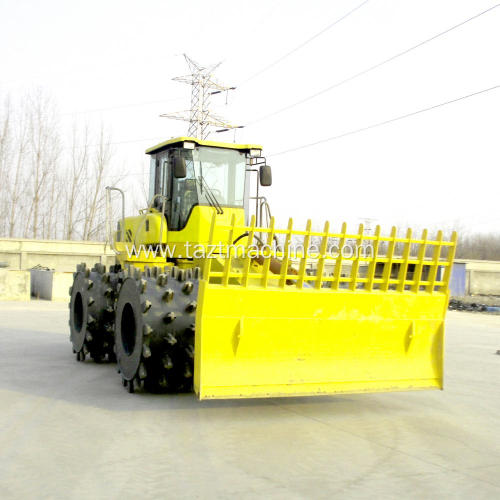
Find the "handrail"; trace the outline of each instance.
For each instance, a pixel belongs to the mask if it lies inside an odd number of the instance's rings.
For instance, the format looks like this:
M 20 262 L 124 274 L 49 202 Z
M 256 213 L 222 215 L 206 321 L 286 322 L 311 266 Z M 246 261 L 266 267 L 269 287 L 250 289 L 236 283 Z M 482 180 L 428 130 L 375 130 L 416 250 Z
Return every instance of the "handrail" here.
M 249 199 L 256 199 L 256 220 L 257 226 L 269 228 L 272 217 L 270 206 L 265 196 L 256 196 L 254 197 L 249 197 Z M 277 248 L 279 247 L 279 243 L 276 234 L 273 236 L 273 240 L 275 243 Z M 263 219 L 263 212 L 265 208 L 266 221 L 265 225 Z M 262 233 L 260 233 L 261 237 L 262 239 Z
M 106 186 L 106 234 L 106 244 L 109 242 L 112 249 L 117 255 L 120 252 L 116 249 L 115 242 L 116 244 L 111 228 L 111 191 L 116 191 L 120 193 L 122 197 L 122 222 L 121 226 L 122 228 L 121 233 L 125 233 L 125 195 L 123 191 L 119 188 L 111 186 Z
M 122 198 L 122 213 L 121 222 L 120 241 L 125 241 L 125 196 L 124 191 L 119 188 L 107 185 L 106 190 L 106 245 L 109 240 L 111 248 L 117 254 L 121 253 L 116 247 L 116 243 L 111 226 L 111 191 L 116 191 L 120 193 Z M 165 207 L 167 199 L 164 195 L 157 194 L 154 195 L 139 224 L 134 239 L 134 245 L 135 247 L 138 233 L 151 210 L 156 199 L 159 198 L 163 200 L 162 209 L 162 215 L 160 227 L 160 244 L 162 243 Z
M 266 212 L 266 227 L 269 227 L 271 218 L 272 217 L 271 212 L 270 206 L 266 198 L 262 196 L 263 197 L 260 197 L 261 201 L 260 206 L 260 214 L 259 216 L 261 225 L 263 221 L 262 211 L 263 213 L 263 208 L 265 208 Z

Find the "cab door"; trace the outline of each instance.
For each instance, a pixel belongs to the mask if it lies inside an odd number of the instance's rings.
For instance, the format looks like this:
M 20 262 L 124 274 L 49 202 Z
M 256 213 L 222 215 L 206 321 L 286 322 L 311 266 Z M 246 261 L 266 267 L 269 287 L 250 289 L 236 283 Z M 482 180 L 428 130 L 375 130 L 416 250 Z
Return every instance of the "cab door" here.
M 171 204 L 172 179 L 169 150 L 159 153 L 152 158 L 151 173 L 151 178 L 155 180 L 150 184 L 150 199 L 159 194 L 165 196 L 165 215 L 169 228 L 170 228 L 169 220 L 171 219 L 172 203 Z M 153 207 L 160 211 L 162 210 L 164 200 L 160 198 L 155 200 Z
M 194 166 L 192 158 L 186 158 L 186 172 L 187 174 L 185 178 L 172 178 L 171 212 L 171 216 L 168 220 L 169 226 L 169 230 L 175 231 L 182 230 L 186 225 L 193 207 L 199 203 Z

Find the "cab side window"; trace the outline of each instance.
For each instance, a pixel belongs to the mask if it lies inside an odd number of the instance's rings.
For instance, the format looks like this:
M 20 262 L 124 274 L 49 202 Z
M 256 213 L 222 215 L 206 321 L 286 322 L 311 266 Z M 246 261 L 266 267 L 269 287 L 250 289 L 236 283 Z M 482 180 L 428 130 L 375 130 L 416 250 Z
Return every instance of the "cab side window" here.
M 155 176 L 155 194 L 161 194 L 168 197 L 169 179 L 168 156 L 166 152 L 157 155 L 156 161 Z
M 180 230 L 185 227 L 193 206 L 198 205 L 198 197 L 194 167 L 192 159 L 186 161 L 187 177 L 182 179 L 173 178 L 172 201 L 172 214 L 169 226 L 169 229 L 174 230 Z

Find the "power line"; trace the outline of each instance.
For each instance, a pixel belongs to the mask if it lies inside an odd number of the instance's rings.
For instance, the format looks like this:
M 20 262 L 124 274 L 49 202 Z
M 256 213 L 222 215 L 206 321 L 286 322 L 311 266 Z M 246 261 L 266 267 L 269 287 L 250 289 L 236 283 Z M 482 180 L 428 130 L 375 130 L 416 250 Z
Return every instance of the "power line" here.
M 247 124 L 247 127 L 262 121 L 286 111 L 317 97 L 366 74 L 404 55 L 440 37 L 445 35 L 454 30 L 476 19 L 500 6 L 500 4 L 497 4 L 489 8 L 433 36 L 386 59 L 332 85 L 294 103 L 286 106 L 252 121 Z
M 359 9 L 370 0 L 364 0 L 364 1 L 330 24 L 317 33 L 300 44 L 271 63 L 249 77 L 242 82 L 239 86 L 243 85 L 252 80 L 263 73 L 267 71 L 288 57 L 308 44 L 312 41 L 317 38 L 348 17 Z
M 500 84 L 492 87 L 485 89 L 448 101 L 400 116 L 381 122 L 367 126 L 335 136 L 308 144 L 276 153 L 270 154 L 267 156 L 275 156 L 302 149 L 333 140 L 338 139 L 387 124 L 437 108 L 487 92 L 499 88 Z M 118 145 L 162 140 L 165 137 L 155 137 L 153 138 L 131 139 L 132 140 L 114 141 L 105 144 L 107 145 Z M 90 144 L 86 146 L 76 146 L 76 149 L 80 149 L 84 147 L 92 148 L 101 146 L 99 144 Z M 72 147 L 66 147 L 62 149 L 65 150 L 72 149 Z
M 335 136 L 301 146 L 276 153 L 270 154 L 267 156 L 276 156 L 330 141 L 338 139 L 384 125 L 428 111 L 472 97 L 481 94 L 500 88 L 500 84 L 492 87 L 469 94 L 425 108 L 367 126 Z M 164 137 L 156 137 L 152 138 L 147 138 L 117 141 L 106 143 L 106 145 L 117 145 L 161 140 Z M 92 148 L 101 146 L 98 144 L 90 144 L 86 146 L 76 146 L 76 149 L 80 149 L 83 147 L 87 147 Z M 62 150 L 72 149 L 72 147 L 66 147 Z
M 164 137 L 156 137 L 152 138 L 148 138 L 127 140 L 120 141 L 106 142 L 102 144 L 97 143 L 93 144 L 89 144 L 70 146 L 61 147 L 61 151 L 72 150 L 78 150 L 86 148 L 90 149 L 91 148 L 97 148 L 103 146 L 118 145 L 145 142 L 164 140 Z
M 133 107 L 138 107 L 155 104 L 159 104 L 169 102 L 180 101 L 185 99 L 181 97 L 156 101 L 148 101 L 144 102 L 121 105 L 109 107 L 92 109 L 75 111 L 71 112 L 60 113 L 60 116 L 66 116 L 71 115 L 91 113 L 95 112 L 108 111 Z
M 432 110 L 476 96 L 488 92 L 495 90 L 500 88 L 500 84 L 469 94 L 450 100 L 425 108 L 402 115 L 353 130 L 334 136 L 293 148 L 276 153 L 267 155 L 268 157 L 280 155 L 315 146 L 324 143 L 339 139 L 362 132 L 379 127 L 410 117 Z
M 146 142 L 153 141 L 164 140 L 164 137 L 156 137 L 154 138 L 149 138 L 137 139 L 120 141 L 107 143 L 107 144 L 114 145 L 127 144 L 131 143 Z M 90 145 L 90 147 L 99 147 L 99 144 L 92 144 L 94 145 Z
M 487 88 L 450 100 L 415 111 L 373 124 L 317 141 L 276 153 L 269 154 L 268 157 L 273 157 L 285 154 L 299 150 L 311 147 L 324 143 L 336 140 L 382 126 L 410 117 L 454 103 L 482 94 L 495 90 L 500 88 L 500 84 Z M 121 141 L 106 143 L 108 145 L 114 145 L 125 144 L 158 140 L 162 138 L 146 138 L 144 139 L 138 139 Z M 142 176 L 148 174 L 143 172 L 141 173 L 129 173 L 124 175 L 124 178 L 132 176 Z M 100 144 L 92 144 L 87 147 L 98 147 Z M 67 150 L 72 148 L 63 148 Z

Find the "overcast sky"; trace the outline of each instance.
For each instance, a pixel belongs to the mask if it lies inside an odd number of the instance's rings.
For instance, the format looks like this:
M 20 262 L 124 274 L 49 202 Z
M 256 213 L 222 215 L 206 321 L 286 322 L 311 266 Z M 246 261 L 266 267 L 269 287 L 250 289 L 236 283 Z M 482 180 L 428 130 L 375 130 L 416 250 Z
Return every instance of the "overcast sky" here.
M 187 124 L 158 117 L 159 113 L 188 109 L 190 88 L 170 80 L 187 72 L 182 53 L 204 64 L 223 61 L 216 75 L 220 81 L 239 88 L 214 102 L 214 108 L 234 123 L 247 124 L 309 96 L 457 24 L 496 4 L 491 0 L 371 0 L 343 20 L 256 78 L 248 79 L 359 5 L 363 0 L 295 1 L 110 1 L 54 1 L 0 0 L 1 94 L 15 94 L 40 86 L 48 90 L 58 102 L 62 123 L 68 128 L 74 118 L 105 123 L 112 131 L 114 142 L 129 142 L 115 145 L 116 157 L 131 175 L 125 183 L 129 194 L 149 166 L 143 150 L 161 140 L 187 133 Z M 274 184 L 266 192 L 281 223 L 290 215 L 302 222 L 309 216 L 319 226 L 327 218 L 336 226 L 342 221 L 372 218 L 384 224 L 465 226 L 469 230 L 498 231 L 500 226 L 499 189 L 500 89 L 374 129 L 286 154 L 273 154 L 328 138 L 500 84 L 500 7 L 371 72 L 293 108 L 237 131 L 236 141 L 262 144 L 273 168 Z M 212 139 L 233 142 L 233 132 L 211 135 Z

